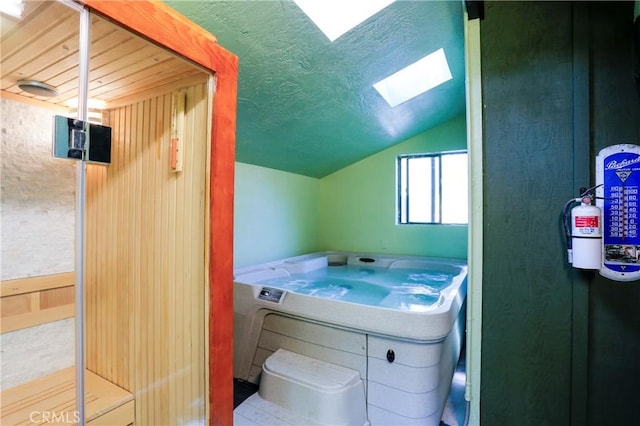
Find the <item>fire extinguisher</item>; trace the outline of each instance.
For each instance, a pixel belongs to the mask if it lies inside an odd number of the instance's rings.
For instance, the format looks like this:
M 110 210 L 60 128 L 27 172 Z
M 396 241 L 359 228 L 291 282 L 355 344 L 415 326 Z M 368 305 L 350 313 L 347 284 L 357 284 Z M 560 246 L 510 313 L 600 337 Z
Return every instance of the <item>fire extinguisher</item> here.
M 565 206 L 564 215 L 565 232 L 567 235 L 568 257 L 569 261 L 575 268 L 600 270 L 602 263 L 602 216 L 601 209 L 593 204 L 595 197 L 593 191 L 595 187 L 582 191 L 581 197 L 569 200 Z M 572 208 L 569 216 L 567 209 L 578 202 L 579 204 Z M 570 216 L 570 226 L 567 226 L 567 220 Z

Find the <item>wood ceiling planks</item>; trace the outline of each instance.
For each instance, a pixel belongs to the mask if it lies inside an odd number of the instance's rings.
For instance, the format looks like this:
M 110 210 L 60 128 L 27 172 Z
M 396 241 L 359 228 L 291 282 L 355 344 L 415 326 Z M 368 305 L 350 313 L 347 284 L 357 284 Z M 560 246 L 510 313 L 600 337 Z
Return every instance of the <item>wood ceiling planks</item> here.
M 72 106 L 78 95 L 78 49 L 79 18 L 76 11 L 59 3 L 48 1 L 27 1 L 23 17 L 19 20 L 2 15 L 1 22 L 0 68 L 1 72 L 0 87 L 2 91 L 63 106 Z M 203 81 L 207 78 L 207 74 L 192 64 L 123 29 L 95 15 L 92 19 L 91 36 L 89 88 L 89 98 L 112 104 L 115 99 L 130 100 L 168 86 L 169 90 Z M 16 83 L 20 80 L 37 80 L 55 87 L 58 92 L 57 96 L 48 98 L 27 93 L 21 90 Z

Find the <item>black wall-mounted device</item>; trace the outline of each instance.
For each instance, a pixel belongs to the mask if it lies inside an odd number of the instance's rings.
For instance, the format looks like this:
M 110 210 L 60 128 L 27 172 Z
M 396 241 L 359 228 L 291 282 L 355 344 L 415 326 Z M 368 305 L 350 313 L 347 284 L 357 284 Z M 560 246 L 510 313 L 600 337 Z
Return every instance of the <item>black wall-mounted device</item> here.
M 111 153 L 112 131 L 110 127 L 86 122 L 71 118 L 55 115 L 54 120 L 53 157 L 84 161 L 100 164 L 110 164 L 111 160 Z

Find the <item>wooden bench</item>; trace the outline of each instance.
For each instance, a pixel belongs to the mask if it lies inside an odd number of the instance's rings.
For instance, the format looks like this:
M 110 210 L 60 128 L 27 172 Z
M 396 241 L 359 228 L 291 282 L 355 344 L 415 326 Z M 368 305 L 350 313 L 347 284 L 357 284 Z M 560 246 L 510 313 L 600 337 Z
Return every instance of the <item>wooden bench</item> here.
M 1 412 L 0 417 L 0 425 L 27 425 L 49 423 L 54 423 L 59 425 L 76 424 L 77 417 L 75 409 L 75 367 L 70 367 L 4 391 L 0 395 Z M 86 424 L 94 426 L 105 425 L 129 425 L 135 423 L 134 398 L 132 394 L 89 371 L 85 373 L 85 408 Z

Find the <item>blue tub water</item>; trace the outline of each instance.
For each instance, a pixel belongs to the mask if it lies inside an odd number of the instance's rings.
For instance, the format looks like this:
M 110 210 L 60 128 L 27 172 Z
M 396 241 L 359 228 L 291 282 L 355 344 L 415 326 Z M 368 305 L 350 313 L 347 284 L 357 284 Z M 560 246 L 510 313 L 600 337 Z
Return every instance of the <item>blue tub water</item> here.
M 385 307 L 407 311 L 422 312 L 428 311 L 439 304 L 442 291 L 447 289 L 461 272 L 460 268 L 453 267 L 445 268 L 441 267 L 437 270 L 428 270 L 413 268 L 393 268 L 353 264 L 346 264 L 317 269 L 306 273 L 298 273 L 280 277 L 259 280 L 255 283 L 300 294 L 372 306 Z

